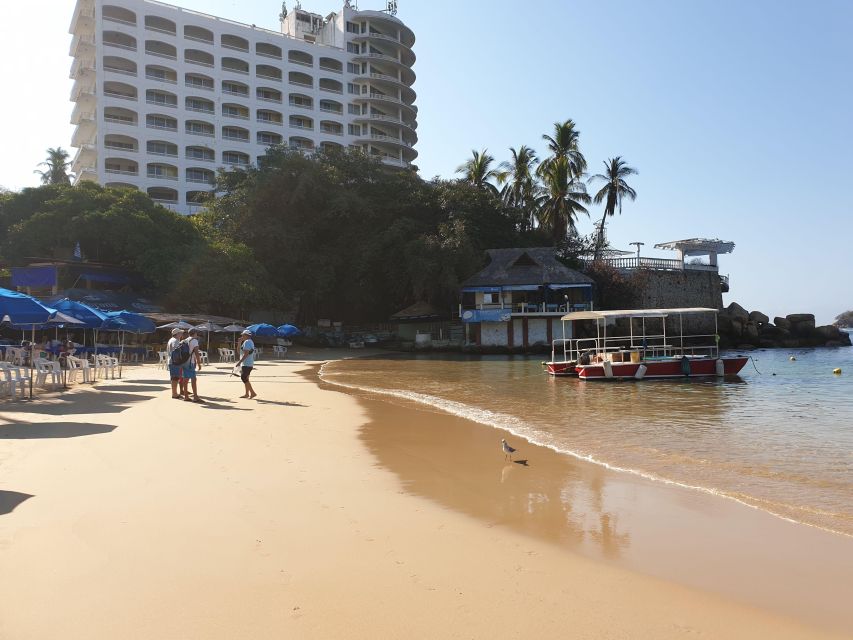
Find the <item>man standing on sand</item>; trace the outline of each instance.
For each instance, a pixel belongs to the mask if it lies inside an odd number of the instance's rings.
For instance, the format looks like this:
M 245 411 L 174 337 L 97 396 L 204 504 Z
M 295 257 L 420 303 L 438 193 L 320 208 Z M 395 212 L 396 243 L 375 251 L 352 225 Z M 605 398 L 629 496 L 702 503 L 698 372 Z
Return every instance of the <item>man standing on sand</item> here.
M 173 365 L 171 360 L 173 352 L 178 348 L 183 337 L 183 330 L 175 327 L 172 331 L 172 338 L 168 341 L 166 350 L 169 361 L 169 367 L 172 395 L 172 399 L 181 399 L 181 394 L 184 390 L 182 381 L 183 375 L 183 365 Z M 179 382 L 181 386 L 180 392 L 178 389 Z
M 201 400 L 198 395 L 197 388 L 197 377 L 196 372 L 202 368 L 200 353 L 199 342 L 197 337 L 198 333 L 196 329 L 189 329 L 189 336 L 186 340 L 189 350 L 189 358 L 184 365 L 183 377 L 185 400 L 189 400 L 189 393 L 186 388 L 188 380 L 191 383 L 193 395 L 193 402 L 199 403 Z
M 254 391 L 249 379 L 254 363 L 254 354 L 255 346 L 252 339 L 252 333 L 248 330 L 244 330 L 241 335 L 240 351 L 242 355 L 240 359 L 235 366 L 235 368 L 240 367 L 241 379 L 245 386 L 245 394 L 240 398 L 253 398 L 257 395 Z

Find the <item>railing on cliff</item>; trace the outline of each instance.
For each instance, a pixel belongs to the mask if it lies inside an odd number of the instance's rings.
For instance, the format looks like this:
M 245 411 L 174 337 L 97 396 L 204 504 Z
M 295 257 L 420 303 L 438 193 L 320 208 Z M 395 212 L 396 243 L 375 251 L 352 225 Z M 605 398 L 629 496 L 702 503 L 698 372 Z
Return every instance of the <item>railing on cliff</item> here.
M 677 259 L 667 259 L 643 257 L 632 257 L 630 258 L 606 258 L 601 260 L 606 264 L 617 269 L 641 269 L 668 270 L 680 270 L 718 271 L 718 266 L 699 263 L 686 263 Z M 584 267 L 590 267 L 593 261 L 589 260 L 584 260 Z

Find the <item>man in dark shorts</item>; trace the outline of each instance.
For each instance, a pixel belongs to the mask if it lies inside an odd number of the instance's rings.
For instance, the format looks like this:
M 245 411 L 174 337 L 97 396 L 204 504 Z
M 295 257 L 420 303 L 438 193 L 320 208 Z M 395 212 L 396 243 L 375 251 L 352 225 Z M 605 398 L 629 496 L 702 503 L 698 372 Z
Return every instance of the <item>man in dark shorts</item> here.
M 168 341 L 167 348 L 167 356 L 169 359 L 169 367 L 172 395 L 173 400 L 181 398 L 181 393 L 184 393 L 184 385 L 182 384 L 183 374 L 183 365 L 172 365 L 171 360 L 172 352 L 178 347 L 183 337 L 183 330 L 178 328 L 172 329 L 172 338 Z M 181 388 L 177 387 L 181 382 Z
M 239 397 L 252 399 L 257 396 L 250 382 L 249 378 L 253 368 L 255 346 L 252 339 L 252 333 L 248 330 L 244 330 L 241 335 L 240 350 L 242 355 L 235 368 L 240 367 L 241 379 L 245 386 L 245 394 Z

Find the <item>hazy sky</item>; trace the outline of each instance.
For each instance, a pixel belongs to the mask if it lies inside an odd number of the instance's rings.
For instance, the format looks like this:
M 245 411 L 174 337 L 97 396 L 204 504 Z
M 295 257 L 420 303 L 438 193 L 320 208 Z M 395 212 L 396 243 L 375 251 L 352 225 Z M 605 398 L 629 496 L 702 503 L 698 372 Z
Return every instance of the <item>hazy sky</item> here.
M 720 257 L 721 272 L 731 274 L 732 291 L 725 298 L 772 315 L 814 311 L 821 324 L 853 306 L 853 208 L 849 202 L 853 127 L 853 1 L 821 0 L 811 3 L 774 0 L 601 0 L 596 2 L 399 0 L 399 16 L 414 30 L 419 114 L 419 165 L 423 177 L 451 176 L 472 150 L 486 147 L 499 160 L 506 159 L 508 147 L 526 144 L 543 150 L 541 137 L 557 119 L 573 118 L 580 128 L 582 149 L 595 173 L 605 158 L 620 154 L 641 173 L 631 180 L 639 195 L 608 226 L 611 243 L 626 250 L 630 241 L 645 241 L 644 255 L 675 256 L 651 249 L 654 243 L 690 237 L 717 237 L 737 243 L 733 254 Z M 69 23 L 74 4 L 71 0 L 4 2 L 0 30 L 0 76 L 5 84 L 0 109 L 4 153 L 0 157 L 0 186 L 15 189 L 38 184 L 33 170 L 50 146 L 70 147 Z M 281 3 L 275 0 L 176 0 L 177 5 L 276 30 Z M 343 1 L 305 0 L 302 7 L 322 14 L 339 9 Z M 360 9 L 383 8 L 384 0 L 360 0 Z M 593 221 L 582 218 L 579 230 L 589 233 Z M 593 219 L 600 217 L 600 208 L 591 208 Z

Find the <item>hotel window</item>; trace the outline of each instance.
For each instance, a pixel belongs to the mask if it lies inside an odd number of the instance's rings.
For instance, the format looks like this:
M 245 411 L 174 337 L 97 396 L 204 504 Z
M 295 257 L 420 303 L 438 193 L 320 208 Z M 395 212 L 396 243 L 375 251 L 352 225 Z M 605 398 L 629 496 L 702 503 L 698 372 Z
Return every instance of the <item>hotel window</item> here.
M 355 74 L 359 74 L 361 70 L 361 66 L 355 63 L 348 63 L 347 66 L 348 73 Z
M 361 135 L 361 129 L 360 125 L 356 125 L 350 124 L 348 128 L 349 135 L 357 136 Z
M 348 110 L 349 114 L 354 115 L 361 115 L 361 109 L 359 105 L 349 104 L 348 106 Z
M 348 93 L 351 94 L 357 95 L 360 93 L 359 88 L 359 86 L 353 83 L 348 83 L 347 88 L 348 86 Z
M 352 33 L 356 33 L 356 34 L 360 32 L 359 25 L 355 23 L 351 22 L 347 22 L 346 29 L 347 27 L 347 32 Z
M 358 45 L 354 43 L 347 43 L 347 51 L 350 53 L 356 53 L 354 54 L 360 53 L 360 49 Z

